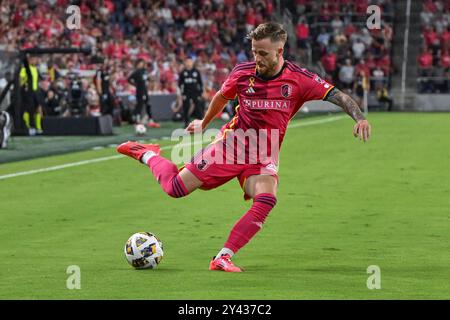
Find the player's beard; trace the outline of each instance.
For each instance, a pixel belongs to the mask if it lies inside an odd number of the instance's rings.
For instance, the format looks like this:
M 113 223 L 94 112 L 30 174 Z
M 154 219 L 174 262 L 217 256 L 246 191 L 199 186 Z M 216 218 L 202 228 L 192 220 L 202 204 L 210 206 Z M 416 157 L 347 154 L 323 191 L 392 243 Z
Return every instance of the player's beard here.
M 268 62 L 267 64 L 260 64 L 262 63 L 257 64 L 257 70 L 260 75 L 264 77 L 269 77 L 273 76 L 276 69 L 277 63 L 278 65 L 277 60 L 273 60 L 275 61 Z

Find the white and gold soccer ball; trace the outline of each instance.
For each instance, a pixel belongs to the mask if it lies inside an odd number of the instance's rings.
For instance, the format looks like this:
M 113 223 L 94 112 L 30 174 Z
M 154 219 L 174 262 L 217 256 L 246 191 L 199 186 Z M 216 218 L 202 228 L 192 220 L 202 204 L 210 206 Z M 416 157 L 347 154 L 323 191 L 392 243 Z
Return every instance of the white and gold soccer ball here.
M 137 124 L 135 127 L 135 131 L 136 135 L 143 135 L 145 134 L 147 130 L 144 124 Z
M 148 268 L 153 269 L 157 267 L 161 260 L 163 256 L 163 245 L 161 241 L 153 234 L 149 232 L 139 232 L 132 235 L 126 242 L 124 250 L 126 258 L 128 262 L 132 266 L 137 269 L 146 269 Z

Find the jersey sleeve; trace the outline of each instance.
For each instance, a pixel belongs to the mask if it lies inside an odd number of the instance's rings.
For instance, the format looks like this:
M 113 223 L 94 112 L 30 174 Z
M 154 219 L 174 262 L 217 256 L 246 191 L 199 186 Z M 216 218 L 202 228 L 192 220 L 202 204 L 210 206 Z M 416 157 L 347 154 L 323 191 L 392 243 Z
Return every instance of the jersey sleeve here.
M 238 74 L 239 72 L 235 69 L 238 67 L 235 67 L 228 76 L 222 86 L 220 90 L 221 95 L 225 98 L 229 100 L 233 100 L 236 98 L 237 92 L 237 86 Z
M 328 94 L 334 86 L 321 78 L 317 74 L 312 74 L 312 77 L 304 77 L 303 82 L 302 80 L 303 86 L 303 101 L 317 100 L 321 100 L 325 99 Z

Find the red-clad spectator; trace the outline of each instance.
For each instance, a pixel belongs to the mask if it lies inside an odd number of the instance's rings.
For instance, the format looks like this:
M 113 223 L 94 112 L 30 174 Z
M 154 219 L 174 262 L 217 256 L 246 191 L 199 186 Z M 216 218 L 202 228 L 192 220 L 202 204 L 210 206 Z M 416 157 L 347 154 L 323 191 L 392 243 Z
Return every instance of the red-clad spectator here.
M 326 54 L 322 56 L 321 61 L 322 64 L 325 70 L 328 74 L 332 75 L 335 73 L 337 65 L 337 57 L 335 53 L 333 51 L 329 50 Z
M 227 20 L 235 20 L 236 18 L 236 12 L 233 10 L 228 10 L 226 11 L 225 12 L 225 17 L 223 17 Z
M 24 26 L 26 29 L 27 30 L 33 32 L 37 31 L 38 27 L 38 26 L 36 22 L 36 17 L 32 15 L 25 21 Z
M 441 59 L 440 63 L 443 68 L 450 68 L 450 54 L 449 50 L 448 50 L 441 52 Z
M 254 9 L 250 7 L 250 8 L 247 9 L 246 18 L 246 24 L 247 30 L 248 32 L 252 30 L 255 27 L 256 23 L 255 14 Z
M 387 53 L 385 53 L 382 57 L 378 59 L 377 64 L 383 71 L 386 74 L 384 75 L 389 75 L 391 72 L 391 58 L 389 54 Z
M 358 0 L 357 2 L 356 0 L 355 9 L 357 14 L 360 15 L 366 15 L 366 13 L 368 5 L 368 1 L 366 0 Z
M 446 50 L 450 49 L 450 27 L 446 28 L 448 29 L 443 29 L 445 30 L 441 33 L 441 37 L 442 49 L 443 51 Z
M 144 15 L 142 14 L 136 14 L 133 18 L 131 24 L 132 22 L 132 24 L 136 30 L 140 30 L 141 26 L 144 24 L 145 20 Z
M 356 74 L 360 74 L 362 71 L 366 77 L 369 77 L 371 73 L 371 70 L 364 59 L 361 59 L 357 65 L 356 64 L 355 70 Z
M 86 16 L 90 14 L 91 10 L 87 4 L 83 1 L 79 7 L 80 7 L 80 12 L 82 16 Z
M 111 34 L 114 39 L 122 39 L 123 37 L 123 33 L 119 25 L 120 24 L 116 24 L 112 27 Z
M 419 56 L 417 60 L 422 77 L 423 76 L 429 76 L 433 65 L 433 56 L 430 50 L 426 48 L 424 48 Z
M 296 28 L 297 42 L 299 47 L 302 48 L 307 48 L 307 44 L 309 36 L 309 32 L 310 32 L 308 24 L 303 21 L 299 21 Z
M 222 21 L 224 19 L 225 15 L 223 7 L 221 10 L 220 8 L 214 12 L 213 15 L 213 20 L 218 21 Z
M 263 23 L 264 23 L 264 19 L 262 14 L 260 10 L 259 10 L 255 13 L 254 18 L 254 25 L 255 27 L 260 24 Z
M 439 40 L 436 32 L 434 28 L 432 27 L 427 27 L 422 33 L 423 36 L 425 40 L 426 45 L 429 46 L 435 45 Z
M 206 33 L 211 36 L 217 36 L 218 34 L 218 29 L 217 22 L 213 22 L 210 27 L 208 31 L 210 32 Z
M 321 18 L 319 18 L 321 22 L 327 22 L 331 21 L 332 12 L 328 3 L 326 1 L 322 6 L 320 10 L 319 17 Z
M 137 57 L 136 55 L 137 60 L 142 59 L 146 62 L 149 62 L 150 60 L 150 56 L 148 52 L 143 48 L 141 48 L 141 49 L 137 55 Z
M 120 42 L 119 46 L 122 53 L 126 56 L 128 55 L 130 47 L 129 49 L 129 41 L 124 41 L 123 38 Z
M 335 15 L 334 16 L 340 13 L 340 7 L 336 0 L 326 0 L 331 15 Z
M 110 0 L 104 0 L 104 8 L 105 6 L 108 10 L 110 14 L 114 12 L 114 7 L 115 9 L 113 2 Z
M 13 17 L 11 23 L 12 21 L 12 26 L 15 28 L 19 26 L 23 20 L 23 12 L 19 9 L 17 9 L 14 13 Z
M 344 33 L 347 38 L 350 39 L 351 35 L 354 35 L 352 34 L 356 33 L 357 29 L 355 27 L 352 23 L 348 23 L 350 24 L 347 24 L 344 30 Z
M 433 13 L 434 13 L 438 10 L 437 9 L 436 5 L 433 0 L 425 0 L 423 5 L 425 9 L 426 8 L 429 11 Z
M 365 62 L 367 66 L 371 71 L 376 68 L 377 65 L 375 60 L 373 56 L 369 53 L 366 57 Z
M 53 20 L 50 12 L 46 12 L 44 16 L 41 20 L 40 22 L 40 26 L 38 26 L 42 29 L 50 28 L 52 24 Z
M 187 42 L 191 42 L 198 37 L 199 33 L 198 32 L 195 28 L 191 27 L 190 27 L 186 29 L 185 30 L 183 34 L 183 39 Z
M 78 32 L 71 32 L 70 34 L 70 38 L 71 44 L 72 46 L 77 47 L 81 45 L 81 34 Z
M 271 0 L 266 0 L 266 9 L 265 11 L 267 15 L 271 16 L 273 13 L 273 9 L 274 9 L 273 5 L 273 1 Z
M 225 6 L 228 7 L 233 7 L 235 4 L 236 0 L 225 0 L 223 1 Z
M 34 47 L 36 45 L 33 42 L 29 41 L 25 41 L 21 47 L 21 49 L 26 49 Z
M 307 40 L 309 36 L 309 26 L 305 22 L 301 22 L 297 24 L 296 31 L 297 39 L 302 40 Z

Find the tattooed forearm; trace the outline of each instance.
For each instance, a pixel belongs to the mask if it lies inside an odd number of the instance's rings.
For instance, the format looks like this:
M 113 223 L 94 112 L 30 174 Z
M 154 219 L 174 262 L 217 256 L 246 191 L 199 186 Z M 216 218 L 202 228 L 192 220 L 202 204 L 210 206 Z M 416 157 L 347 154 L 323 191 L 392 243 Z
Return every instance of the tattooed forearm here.
M 349 95 L 345 94 L 338 89 L 337 88 L 333 88 L 326 97 L 325 101 L 328 101 L 334 104 L 339 106 L 356 121 L 364 120 L 365 118 L 358 105 L 355 100 L 350 97 Z

